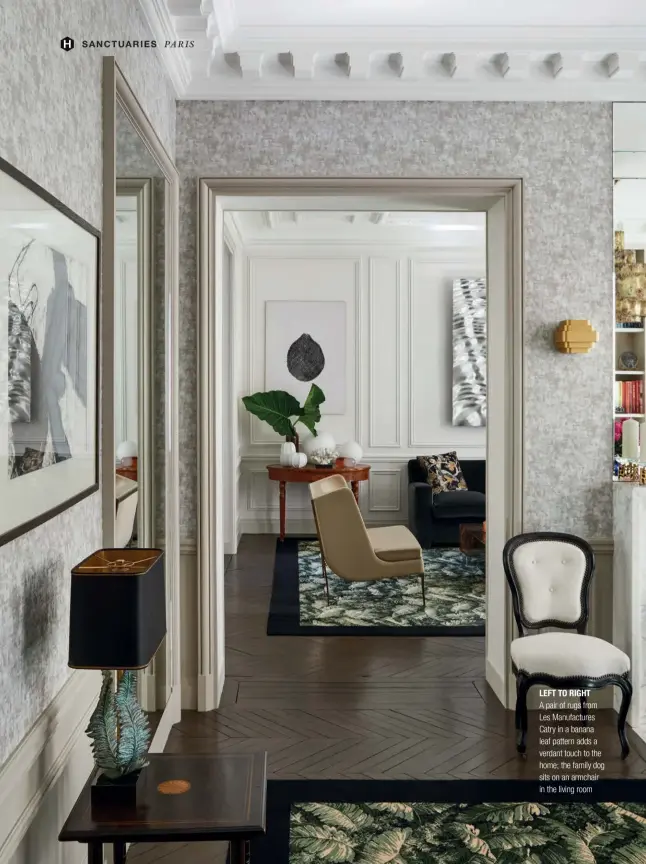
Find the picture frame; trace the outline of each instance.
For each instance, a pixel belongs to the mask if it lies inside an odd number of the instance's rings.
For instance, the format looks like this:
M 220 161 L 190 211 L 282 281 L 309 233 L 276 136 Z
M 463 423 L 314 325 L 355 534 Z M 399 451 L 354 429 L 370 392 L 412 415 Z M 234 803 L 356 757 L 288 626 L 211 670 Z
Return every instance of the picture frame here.
M 271 300 L 265 302 L 265 389 L 270 390 L 285 390 L 294 396 L 300 403 L 304 402 L 312 384 L 319 386 L 325 394 L 325 401 L 320 408 L 325 415 L 344 415 L 347 407 L 346 335 L 347 329 L 347 303 L 342 301 Z
M 0 159 L 0 546 L 7 543 L 67 510 L 99 489 L 99 338 L 100 232 L 7 161 Z

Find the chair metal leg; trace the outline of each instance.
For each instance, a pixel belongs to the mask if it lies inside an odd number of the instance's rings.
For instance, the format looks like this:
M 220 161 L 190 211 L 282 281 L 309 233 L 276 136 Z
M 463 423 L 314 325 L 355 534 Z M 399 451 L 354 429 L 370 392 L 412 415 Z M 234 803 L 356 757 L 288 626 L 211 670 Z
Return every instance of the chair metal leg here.
M 528 727 L 527 695 L 530 685 L 530 681 L 525 675 L 518 675 L 517 680 L 516 724 L 518 732 L 517 739 L 517 751 L 522 755 L 526 755 L 526 739 Z
M 321 558 L 322 566 L 325 582 L 325 588 L 326 600 L 328 606 L 330 599 L 329 588 L 329 584 L 327 570 L 326 562 L 324 557 L 321 553 Z
M 421 575 L 420 573 L 423 602 L 423 607 L 426 608 L 425 589 L 425 575 L 424 571 Z
M 625 724 L 632 697 L 633 688 L 631 682 L 626 678 L 617 678 L 617 684 L 622 692 L 622 699 L 618 717 L 618 732 L 620 740 L 622 752 L 622 759 L 624 759 L 629 755 L 630 750 L 625 731 Z

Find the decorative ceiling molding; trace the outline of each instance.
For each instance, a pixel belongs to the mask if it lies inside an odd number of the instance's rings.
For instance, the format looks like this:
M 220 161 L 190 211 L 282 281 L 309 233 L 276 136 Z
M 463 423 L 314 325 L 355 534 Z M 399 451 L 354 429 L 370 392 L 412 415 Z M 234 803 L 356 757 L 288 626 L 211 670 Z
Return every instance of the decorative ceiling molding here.
M 411 25 L 375 26 L 264 23 L 268 17 L 241 0 L 139 0 L 178 96 L 183 99 L 250 100 L 413 100 L 646 101 L 646 27 L 636 20 L 636 26 L 517 26 L 511 27 Z M 617 20 L 631 20 L 618 9 Z M 318 2 L 308 0 L 314 11 Z

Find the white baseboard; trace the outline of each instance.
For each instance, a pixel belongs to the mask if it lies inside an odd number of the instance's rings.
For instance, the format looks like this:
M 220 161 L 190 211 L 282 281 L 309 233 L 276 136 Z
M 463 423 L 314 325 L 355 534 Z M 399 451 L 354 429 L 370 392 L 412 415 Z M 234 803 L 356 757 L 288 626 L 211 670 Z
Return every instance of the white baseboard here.
M 77 670 L 72 675 L 0 771 L 0 864 L 12 861 L 14 854 L 18 853 L 16 860 L 22 862 L 24 854 L 18 850 L 37 817 L 42 816 L 41 808 L 51 810 L 56 821 L 65 818 L 90 773 L 92 761 L 89 741 L 84 734 L 90 716 L 95 706 L 101 682 L 100 674 L 92 671 Z M 29 864 L 48 864 L 52 862 L 80 860 L 78 844 L 64 844 L 69 848 L 57 850 L 57 835 L 62 825 L 62 820 L 60 824 L 37 825 L 38 838 L 29 843 Z M 37 850 L 45 841 L 55 845 L 41 855 Z M 53 797 L 57 799 L 49 806 L 47 799 Z M 55 788 L 61 779 L 60 788 Z
M 182 695 L 182 710 L 197 710 L 198 701 L 197 692 L 197 684 L 194 677 L 184 676 L 182 679 L 182 687 L 181 691 Z

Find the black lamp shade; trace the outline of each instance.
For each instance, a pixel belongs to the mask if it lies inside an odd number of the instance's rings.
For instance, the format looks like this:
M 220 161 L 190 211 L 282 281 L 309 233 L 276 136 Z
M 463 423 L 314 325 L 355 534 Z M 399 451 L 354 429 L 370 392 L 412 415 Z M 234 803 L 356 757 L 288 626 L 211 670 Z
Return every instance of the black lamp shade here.
M 100 549 L 72 569 L 70 614 L 69 666 L 73 668 L 98 669 L 142 669 L 150 662 L 166 633 L 166 608 L 163 552 L 158 549 L 120 549 Z

